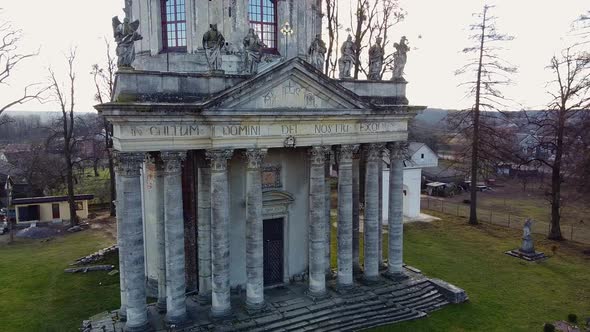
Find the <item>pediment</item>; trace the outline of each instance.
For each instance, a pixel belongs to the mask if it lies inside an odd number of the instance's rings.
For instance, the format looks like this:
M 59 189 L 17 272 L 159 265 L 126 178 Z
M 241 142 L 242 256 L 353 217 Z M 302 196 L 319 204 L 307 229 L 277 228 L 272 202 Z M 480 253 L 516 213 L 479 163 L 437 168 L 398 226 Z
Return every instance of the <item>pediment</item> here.
M 369 107 L 361 101 L 359 97 L 332 81 L 320 72 L 301 63 L 297 61 L 291 61 L 258 76 L 248 80 L 214 98 L 209 104 L 215 109 L 233 109 L 237 110 L 268 109 L 275 109 L 279 110 L 290 109 L 361 109 Z

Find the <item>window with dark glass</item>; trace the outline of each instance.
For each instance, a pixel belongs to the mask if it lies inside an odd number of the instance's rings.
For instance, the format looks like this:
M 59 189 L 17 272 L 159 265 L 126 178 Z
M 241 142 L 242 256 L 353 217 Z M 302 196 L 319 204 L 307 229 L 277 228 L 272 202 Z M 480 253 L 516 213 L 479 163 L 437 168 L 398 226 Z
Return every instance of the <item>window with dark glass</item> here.
M 186 51 L 186 13 L 185 0 L 161 0 L 162 30 L 163 49 L 167 51 L 178 51 L 182 52 Z
M 261 40 L 266 46 L 265 51 L 276 52 L 277 50 L 277 21 L 276 6 L 275 4 L 276 0 L 249 0 L 249 16 L 250 26 L 257 33 Z

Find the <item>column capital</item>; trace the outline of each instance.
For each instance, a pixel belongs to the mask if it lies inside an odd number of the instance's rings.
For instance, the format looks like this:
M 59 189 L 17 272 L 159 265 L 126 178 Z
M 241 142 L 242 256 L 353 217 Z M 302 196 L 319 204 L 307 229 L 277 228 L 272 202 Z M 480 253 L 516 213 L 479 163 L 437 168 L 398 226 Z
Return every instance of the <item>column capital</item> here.
M 234 149 L 220 149 L 218 150 L 206 150 L 206 158 L 210 160 L 211 166 L 212 171 L 223 171 L 227 170 L 227 162 L 233 155 Z
M 146 166 L 148 169 L 152 169 L 156 171 L 164 171 L 164 165 L 160 156 L 159 153 L 151 152 L 149 152 L 145 154 L 145 160 Z
M 408 142 L 404 141 L 398 141 L 396 142 L 391 142 L 387 144 L 387 148 L 389 149 L 390 158 L 391 160 L 395 160 L 404 159 L 407 154 L 408 150 Z
M 255 148 L 253 149 L 247 149 L 243 154 L 244 157 L 248 163 L 247 168 L 250 169 L 260 169 L 262 166 L 263 161 L 267 153 L 267 149 L 261 149 Z
M 365 145 L 364 150 L 366 157 L 368 161 L 379 161 L 382 156 L 383 148 L 384 150 L 385 145 L 381 143 L 371 143 L 373 144 L 369 144 Z
M 337 151 L 337 157 L 340 162 L 340 163 L 345 162 L 352 162 L 352 160 L 354 156 L 358 151 L 360 146 L 359 144 L 356 144 L 352 145 L 342 145 L 338 146 Z
M 181 151 L 166 151 L 160 153 L 160 157 L 164 163 L 164 171 L 169 174 L 173 173 L 177 173 L 181 172 L 182 168 L 182 163 L 186 158 L 186 151 L 179 152 Z
M 145 153 L 135 152 L 130 153 L 128 152 L 124 152 L 114 151 L 115 163 L 115 168 L 118 175 L 123 176 L 131 177 L 140 175 L 140 170 L 144 161 L 145 157 Z
M 312 165 L 321 165 L 321 166 L 325 165 L 326 158 L 327 154 L 331 151 L 331 147 L 329 146 L 314 146 L 309 149 L 309 154 L 311 158 L 311 161 Z

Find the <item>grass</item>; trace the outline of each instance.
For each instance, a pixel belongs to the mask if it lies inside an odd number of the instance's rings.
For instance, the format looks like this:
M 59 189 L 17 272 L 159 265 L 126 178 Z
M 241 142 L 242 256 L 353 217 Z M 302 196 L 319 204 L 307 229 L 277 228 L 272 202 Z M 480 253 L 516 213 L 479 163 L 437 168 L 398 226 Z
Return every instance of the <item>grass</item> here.
M 468 303 L 448 306 L 424 319 L 378 328 L 373 331 L 541 331 L 544 323 L 567 319 L 567 314 L 574 313 L 583 318 L 590 316 L 590 256 L 582 254 L 583 247 L 568 243 L 555 243 L 536 237 L 537 248 L 553 257 L 542 263 L 528 263 L 506 255 L 502 252 L 519 246 L 520 232 L 490 225 L 468 226 L 465 219 L 451 220 L 445 215 L 437 215 L 444 220 L 429 224 L 419 223 L 406 225 L 404 236 L 405 262 L 420 269 L 427 275 L 445 280 L 465 289 L 470 299 Z M 550 249 L 556 245 L 555 255 Z
M 549 242 L 537 236 L 537 248 L 552 256 L 549 260 L 539 263 L 527 263 L 502 253 L 519 245 L 520 231 L 488 225 L 468 226 L 464 219 L 452 219 L 446 215 L 437 215 L 444 220 L 428 224 L 418 223 L 405 225 L 405 262 L 422 270 L 426 275 L 446 280 L 466 290 L 470 298 L 468 303 L 448 306 L 424 319 L 378 328 L 373 331 L 541 331 L 543 323 L 566 319 L 568 314 L 575 313 L 581 320 L 590 315 L 590 256 L 581 253 L 586 248 L 566 242 L 560 243 Z M 106 236 L 96 231 L 87 231 L 55 239 L 49 242 L 29 241 L 8 245 L 0 244 L 0 331 L 75 331 L 82 320 L 102 311 L 117 308 L 119 304 L 118 276 L 109 276 L 104 271 L 85 274 L 66 274 L 62 271 L 72 260 L 113 243 Z M 336 250 L 334 246 L 332 260 L 335 265 Z M 110 263 L 116 265 L 116 257 L 110 257 Z
M 16 331 L 76 331 L 83 320 L 97 313 L 119 307 L 119 275 L 110 276 L 105 272 L 93 272 L 86 274 L 67 274 L 62 271 L 77 258 L 92 253 L 113 243 L 106 236 L 96 231 L 87 231 L 53 239 L 49 242 L 33 241 L 20 241 L 10 245 L 0 244 L 0 328 L 3 332 Z M 115 254 L 106 264 L 116 265 L 117 258 Z

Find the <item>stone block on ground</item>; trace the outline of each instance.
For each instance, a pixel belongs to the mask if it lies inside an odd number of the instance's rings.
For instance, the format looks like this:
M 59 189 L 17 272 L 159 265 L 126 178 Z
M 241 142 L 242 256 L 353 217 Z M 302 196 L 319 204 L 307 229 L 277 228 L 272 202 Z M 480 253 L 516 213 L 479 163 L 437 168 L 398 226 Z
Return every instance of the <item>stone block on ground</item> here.
M 451 303 L 455 304 L 462 303 L 468 300 L 468 296 L 464 290 L 442 280 L 433 278 L 429 280 L 447 300 Z

